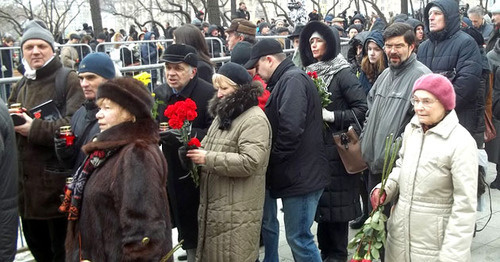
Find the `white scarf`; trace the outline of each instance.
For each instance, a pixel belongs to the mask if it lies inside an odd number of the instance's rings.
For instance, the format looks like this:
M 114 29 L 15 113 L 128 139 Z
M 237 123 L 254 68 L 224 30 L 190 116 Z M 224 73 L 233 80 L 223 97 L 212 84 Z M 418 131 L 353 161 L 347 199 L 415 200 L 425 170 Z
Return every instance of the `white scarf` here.
M 25 70 L 24 75 L 27 79 L 34 80 L 36 80 L 36 73 L 37 69 L 32 69 L 28 62 L 27 62 L 24 57 L 22 60 L 22 64 L 23 64 Z M 42 68 L 44 67 L 53 60 L 55 56 L 55 54 L 41 67 Z

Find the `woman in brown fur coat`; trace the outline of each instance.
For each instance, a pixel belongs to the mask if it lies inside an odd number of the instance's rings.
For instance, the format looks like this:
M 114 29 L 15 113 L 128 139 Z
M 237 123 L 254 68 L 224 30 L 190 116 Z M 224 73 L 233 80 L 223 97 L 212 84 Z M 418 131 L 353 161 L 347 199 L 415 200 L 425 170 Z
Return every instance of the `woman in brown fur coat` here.
M 158 147 L 159 138 L 157 125 L 150 115 L 153 101 L 148 91 L 140 82 L 130 78 L 119 78 L 109 81 L 100 86 L 97 95 L 97 100 L 100 110 L 96 115 L 101 131 L 94 140 L 82 148 L 88 157 L 73 177 L 73 181 L 68 187 L 61 210 L 69 213 L 69 223 L 66 241 L 66 261 L 159 261 L 171 248 L 171 230 L 166 190 L 167 165 Z

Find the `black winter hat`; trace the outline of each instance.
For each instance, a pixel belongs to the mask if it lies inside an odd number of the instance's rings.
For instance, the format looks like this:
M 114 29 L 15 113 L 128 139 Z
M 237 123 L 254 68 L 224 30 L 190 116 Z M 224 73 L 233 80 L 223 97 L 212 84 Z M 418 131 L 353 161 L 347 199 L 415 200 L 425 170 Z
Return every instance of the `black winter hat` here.
M 160 61 L 162 63 L 166 62 L 173 63 L 179 63 L 184 62 L 194 67 L 197 67 L 198 61 L 198 57 L 196 53 L 196 49 L 190 45 L 180 44 L 171 44 L 165 51 L 165 53 Z
M 247 63 L 250 58 L 250 54 L 251 52 L 252 46 L 249 42 L 245 41 L 241 41 L 243 42 L 238 42 L 233 48 L 231 52 L 231 62 L 233 62 L 243 66 L 246 62 Z
M 254 45 L 251 50 L 250 60 L 244 65 L 245 68 L 250 69 L 254 68 L 259 59 L 263 56 L 281 53 L 283 53 L 283 50 L 280 43 L 277 40 L 269 38 L 266 38 L 261 40 Z
M 224 75 L 225 76 L 230 79 L 234 82 L 239 85 L 242 85 L 251 83 L 252 79 L 252 78 L 246 69 L 242 66 L 238 64 L 231 62 L 227 62 L 218 70 L 218 74 Z
M 305 26 L 301 24 L 297 25 L 296 25 L 293 32 L 287 37 L 288 39 L 292 40 L 296 37 L 299 37 L 300 35 L 300 34 Z
M 128 77 L 120 77 L 109 80 L 99 86 L 97 93 L 97 99 L 106 98 L 118 104 L 127 110 L 138 119 L 148 118 L 152 118 L 151 112 L 153 105 L 153 99 L 150 93 L 144 85 L 143 83 L 135 79 Z

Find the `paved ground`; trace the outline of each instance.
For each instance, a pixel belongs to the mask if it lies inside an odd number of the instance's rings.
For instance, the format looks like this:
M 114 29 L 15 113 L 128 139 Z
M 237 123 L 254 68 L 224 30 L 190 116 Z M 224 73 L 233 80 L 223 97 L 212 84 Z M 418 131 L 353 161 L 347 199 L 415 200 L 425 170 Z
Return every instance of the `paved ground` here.
M 477 233 L 472 244 L 472 261 L 491 262 L 500 261 L 500 190 L 492 189 L 491 192 L 491 203 L 489 198 L 488 191 L 483 197 L 484 206 L 483 211 L 477 213 L 477 221 L 478 229 L 482 228 L 486 223 L 490 215 L 490 202 L 492 207 L 491 219 L 483 231 Z M 283 221 L 283 215 L 280 211 L 278 217 L 280 221 L 280 242 L 279 247 L 280 261 L 285 262 L 294 261 L 289 247 L 286 242 Z M 28 261 L 34 261 L 28 250 L 23 252 L 19 252 L 15 261 L 21 262 Z M 496 172 L 494 164 L 490 164 L 486 180 L 489 184 L 494 178 Z M 185 252 L 180 250 L 175 253 L 175 261 L 178 261 L 177 256 Z M 260 260 L 262 261 L 264 254 L 264 249 L 260 248 Z M 173 235 L 174 241 L 177 239 L 177 233 L 174 229 Z M 355 234 L 355 230 L 350 230 L 350 238 Z M 23 245 L 20 239 L 18 242 L 20 249 Z M 312 230 L 316 233 L 316 224 L 314 224 Z M 279 205 L 282 204 L 278 200 Z

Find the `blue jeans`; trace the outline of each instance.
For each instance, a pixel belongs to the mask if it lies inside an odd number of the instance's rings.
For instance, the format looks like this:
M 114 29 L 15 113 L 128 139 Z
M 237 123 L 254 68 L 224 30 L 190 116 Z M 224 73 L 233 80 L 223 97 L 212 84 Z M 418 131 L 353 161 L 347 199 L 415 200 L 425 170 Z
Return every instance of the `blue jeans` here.
M 265 250 L 265 256 L 263 262 L 278 262 L 279 260 L 278 250 L 279 238 L 279 222 L 277 218 L 277 200 L 270 197 L 269 190 L 266 189 L 265 194 L 265 198 L 263 214 L 262 229 L 262 236 L 264 244 Z
M 286 236 L 287 241 L 291 249 L 295 261 L 300 262 L 306 261 L 309 262 L 320 262 L 322 261 L 319 250 L 314 241 L 314 236 L 310 230 L 313 223 L 319 199 L 324 189 L 322 189 L 304 195 L 282 198 Z

